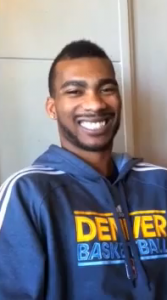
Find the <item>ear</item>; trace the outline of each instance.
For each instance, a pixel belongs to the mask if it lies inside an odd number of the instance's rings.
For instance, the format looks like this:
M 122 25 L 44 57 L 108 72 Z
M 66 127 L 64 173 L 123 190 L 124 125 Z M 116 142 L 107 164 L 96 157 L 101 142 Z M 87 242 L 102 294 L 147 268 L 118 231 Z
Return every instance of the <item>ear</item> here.
M 50 118 L 56 120 L 57 118 L 57 114 L 55 102 L 55 99 L 54 99 L 50 97 L 48 97 L 46 102 L 45 107 L 46 111 Z

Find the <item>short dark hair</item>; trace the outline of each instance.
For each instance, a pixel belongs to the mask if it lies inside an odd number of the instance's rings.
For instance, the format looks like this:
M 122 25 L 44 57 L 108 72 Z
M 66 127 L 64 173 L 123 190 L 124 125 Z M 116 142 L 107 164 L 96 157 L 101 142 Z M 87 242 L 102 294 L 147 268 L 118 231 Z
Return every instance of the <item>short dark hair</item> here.
M 48 82 L 50 96 L 53 97 L 55 93 L 54 85 L 55 75 L 55 68 L 58 62 L 59 62 L 66 59 L 70 59 L 85 58 L 85 57 L 92 58 L 102 58 L 107 59 L 109 60 L 114 72 L 114 68 L 112 63 L 110 59 L 106 53 L 101 47 L 94 43 L 88 40 L 77 40 L 79 41 L 74 41 L 66 45 L 57 56 L 53 62 L 50 69 L 49 73 Z

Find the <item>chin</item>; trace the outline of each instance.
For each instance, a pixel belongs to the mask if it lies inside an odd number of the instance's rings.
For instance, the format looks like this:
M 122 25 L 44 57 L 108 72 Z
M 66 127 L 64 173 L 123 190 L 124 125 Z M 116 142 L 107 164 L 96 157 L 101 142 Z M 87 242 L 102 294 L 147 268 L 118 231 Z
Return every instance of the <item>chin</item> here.
M 113 143 L 113 139 L 111 140 L 110 138 L 110 140 L 105 142 L 105 143 L 98 144 L 98 143 L 87 144 L 80 142 L 78 146 L 80 149 L 90 152 L 102 152 L 112 149 Z

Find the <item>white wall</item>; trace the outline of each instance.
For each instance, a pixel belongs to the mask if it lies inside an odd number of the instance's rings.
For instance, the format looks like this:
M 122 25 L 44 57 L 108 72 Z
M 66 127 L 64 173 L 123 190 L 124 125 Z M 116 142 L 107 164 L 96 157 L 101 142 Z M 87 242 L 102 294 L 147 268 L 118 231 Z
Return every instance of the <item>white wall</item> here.
M 0 69 L 3 75 L 0 84 L 0 181 L 2 181 L 11 173 L 29 164 L 43 151 L 48 147 L 50 143 L 55 143 L 59 144 L 59 139 L 55 123 L 47 118 L 44 108 L 45 100 L 48 94 L 47 83 L 48 71 L 53 59 L 65 44 L 72 40 L 82 38 L 90 39 L 100 44 L 112 58 L 121 87 L 123 99 L 123 119 L 122 126 L 115 143 L 115 150 L 119 151 L 132 150 L 133 146 L 131 119 L 131 108 L 129 104 L 131 100 L 131 90 L 128 33 L 128 21 L 127 0 L 105 0 L 105 2 L 100 0 L 93 0 L 89 1 L 81 0 L 72 0 L 68 1 L 64 0 L 35 0 L 31 1 L 23 0 L 1 0 L 0 25 L 0 40 L 2 41 L 0 47 Z
M 151 162 L 167 166 L 167 0 L 134 0 L 134 31 L 135 53 L 136 85 L 135 112 L 135 135 L 136 153 Z

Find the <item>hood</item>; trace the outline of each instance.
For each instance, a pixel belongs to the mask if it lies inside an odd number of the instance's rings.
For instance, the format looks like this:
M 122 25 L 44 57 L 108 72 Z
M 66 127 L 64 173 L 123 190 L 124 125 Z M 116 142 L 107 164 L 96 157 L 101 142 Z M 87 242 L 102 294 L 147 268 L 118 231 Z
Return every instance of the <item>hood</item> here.
M 46 167 L 52 168 L 56 170 L 60 170 L 66 173 L 70 174 L 74 176 L 78 176 L 88 180 L 95 181 L 101 176 L 97 171 L 87 164 L 82 160 L 70 152 L 60 147 L 55 145 L 51 145 L 48 150 L 41 155 L 33 164 L 34 165 L 42 165 Z M 127 154 L 122 154 L 112 153 L 111 156 L 118 170 L 119 175 L 117 181 L 121 180 L 140 160 L 141 159 L 132 158 Z

